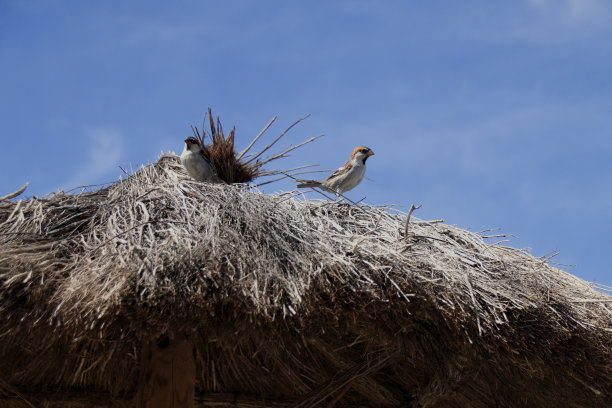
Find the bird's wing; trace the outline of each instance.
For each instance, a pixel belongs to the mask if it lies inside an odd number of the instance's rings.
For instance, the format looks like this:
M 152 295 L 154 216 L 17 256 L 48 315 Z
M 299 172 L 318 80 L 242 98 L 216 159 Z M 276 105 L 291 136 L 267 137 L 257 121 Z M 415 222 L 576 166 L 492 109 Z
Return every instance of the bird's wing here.
M 345 174 L 352 169 L 353 166 L 349 163 L 347 163 L 332 173 L 325 181 L 329 181 Z

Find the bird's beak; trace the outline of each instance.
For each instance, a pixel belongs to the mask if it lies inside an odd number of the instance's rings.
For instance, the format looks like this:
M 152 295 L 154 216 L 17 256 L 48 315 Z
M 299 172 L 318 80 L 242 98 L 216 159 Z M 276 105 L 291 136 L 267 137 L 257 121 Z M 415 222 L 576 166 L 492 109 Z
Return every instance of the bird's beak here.
M 189 145 L 189 144 L 188 140 L 190 139 L 185 139 L 184 142 Z
M 367 153 L 368 158 L 369 156 L 373 156 L 374 154 L 374 152 L 370 151 Z

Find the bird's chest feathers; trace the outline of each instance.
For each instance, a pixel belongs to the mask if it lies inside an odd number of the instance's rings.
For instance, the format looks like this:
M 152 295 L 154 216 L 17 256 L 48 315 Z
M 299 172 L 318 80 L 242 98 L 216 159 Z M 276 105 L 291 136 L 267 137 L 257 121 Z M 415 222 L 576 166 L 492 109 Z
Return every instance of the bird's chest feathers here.
M 341 190 L 346 191 L 351 189 L 358 185 L 362 180 L 365 174 L 365 165 L 362 163 L 357 163 L 352 165 L 352 168 L 344 174 L 338 177 L 338 181 L 334 184 L 341 188 Z
M 355 185 L 361 182 L 365 174 L 365 165 L 361 163 L 354 165 L 350 172 L 348 172 L 347 179 L 345 180 L 356 183 L 355 184 Z
M 186 149 L 181 155 L 181 160 L 184 165 L 188 168 L 198 173 L 202 172 L 207 171 L 209 166 L 202 157 L 199 152 L 192 152 Z

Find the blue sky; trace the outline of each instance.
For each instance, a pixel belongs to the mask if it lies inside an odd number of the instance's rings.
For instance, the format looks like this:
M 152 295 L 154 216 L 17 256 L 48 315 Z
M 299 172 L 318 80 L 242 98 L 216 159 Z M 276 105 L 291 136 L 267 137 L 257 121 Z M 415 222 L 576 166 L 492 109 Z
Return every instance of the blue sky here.
M 448 223 L 475 230 L 500 227 L 503 232 L 518 235 L 509 245 L 530 248 L 536 257 L 560 250 L 554 261 L 577 266 L 563 268 L 587 280 L 612 285 L 612 252 L 609 234 L 612 223 L 612 3 L 606 0 L 450 1 L 321 1 L 299 2 L 277 1 L 176 2 L 0 0 L 0 117 L 2 145 L 0 152 L 0 195 L 13 191 L 29 180 L 27 195 L 41 195 L 61 189 L 116 180 L 121 174 L 120 166 L 135 168 L 155 160 L 161 151 L 181 151 L 183 139 L 191 134 L 190 125 L 199 125 L 209 105 L 227 129 L 237 126 L 238 147 L 244 147 L 276 114 L 280 117 L 266 135 L 269 141 L 302 115 L 313 115 L 290 132 L 280 147 L 323 133 L 327 135 L 277 165 L 286 168 L 318 162 L 322 169 L 334 169 L 345 162 L 352 147 L 362 143 L 377 153 L 368 163 L 367 180 L 347 195 L 374 204 L 396 204 L 405 211 L 412 203 L 424 205 L 415 215 L 425 219 L 443 218 Z M 289 183 L 269 185 L 268 192 L 292 189 Z

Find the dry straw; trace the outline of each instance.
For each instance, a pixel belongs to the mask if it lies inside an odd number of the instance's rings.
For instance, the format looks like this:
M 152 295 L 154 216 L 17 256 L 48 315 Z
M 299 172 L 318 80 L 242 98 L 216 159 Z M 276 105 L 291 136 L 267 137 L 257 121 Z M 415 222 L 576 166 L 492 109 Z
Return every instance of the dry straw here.
M 138 365 L 143 342 L 177 331 L 187 334 L 196 352 L 198 406 L 274 407 L 355 406 L 476 407 L 505 406 L 603 406 L 612 399 L 612 297 L 591 288 L 589 284 L 520 250 L 488 243 L 481 235 L 440 223 L 411 218 L 406 229 L 406 215 L 384 207 L 350 206 L 342 203 L 298 200 L 281 195 L 266 195 L 242 185 L 210 184 L 192 181 L 174 156 L 166 156 L 123 180 L 95 191 L 0 203 L 0 406 L 17 407 L 44 406 L 132 406 L 138 379 Z

